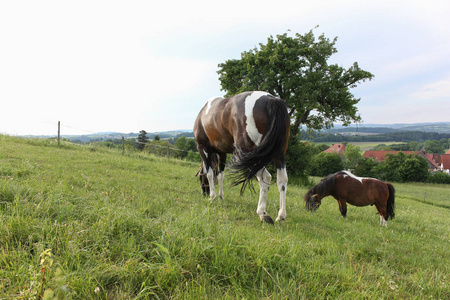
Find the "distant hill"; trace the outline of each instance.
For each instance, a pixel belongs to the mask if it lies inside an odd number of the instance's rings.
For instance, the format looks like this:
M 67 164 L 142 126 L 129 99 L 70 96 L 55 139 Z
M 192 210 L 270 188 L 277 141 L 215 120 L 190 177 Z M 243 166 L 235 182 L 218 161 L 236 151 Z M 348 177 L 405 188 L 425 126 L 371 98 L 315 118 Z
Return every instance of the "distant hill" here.
M 379 133 L 389 133 L 405 131 L 435 132 L 440 133 L 450 134 L 450 122 L 437 122 L 435 123 L 422 123 L 400 124 L 357 124 L 359 125 L 353 124 L 351 126 L 345 127 L 341 125 L 335 125 L 334 128 L 326 131 L 332 133 L 351 132 L 356 132 Z
M 338 125 L 333 128 L 316 132 L 307 132 L 303 130 L 301 131 L 302 139 L 317 142 L 381 142 L 385 141 L 406 142 L 414 141 L 421 142 L 429 140 L 438 140 L 450 138 L 450 122 L 445 123 L 428 123 L 406 124 L 359 124 L 346 127 Z
M 414 131 L 415 132 L 433 132 L 441 134 L 450 134 L 450 122 L 439 122 L 435 123 L 422 123 L 400 124 L 353 124 L 347 127 L 337 124 L 331 129 L 318 132 L 321 135 L 327 134 L 350 135 L 376 135 Z M 63 135 L 61 136 L 74 142 L 79 142 L 84 143 L 94 141 L 102 141 L 110 139 L 120 139 L 123 137 L 126 139 L 137 138 L 140 133 L 100 132 L 98 133 L 83 135 Z M 193 133 L 191 129 L 184 130 L 179 130 L 156 132 L 150 132 L 146 135 L 152 140 L 157 135 L 163 139 L 174 138 L 182 136 L 193 137 Z M 55 135 L 49 136 L 26 136 L 29 137 L 33 137 L 46 138 L 55 137 Z

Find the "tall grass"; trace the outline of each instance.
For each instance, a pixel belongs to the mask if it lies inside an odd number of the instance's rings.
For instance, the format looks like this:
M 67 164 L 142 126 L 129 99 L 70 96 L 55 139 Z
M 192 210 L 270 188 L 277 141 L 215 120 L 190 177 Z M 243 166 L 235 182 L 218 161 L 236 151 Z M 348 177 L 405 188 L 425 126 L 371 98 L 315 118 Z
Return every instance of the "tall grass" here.
M 450 187 L 397 184 L 396 218 L 385 228 L 379 226 L 379 218 L 374 207 L 349 207 L 347 220 L 341 217 L 335 200 L 327 197 L 318 211 L 312 214 L 305 211 L 302 200 L 306 188 L 288 185 L 288 220 L 273 226 L 261 223 L 255 212 L 258 196 L 247 191 L 242 197 L 238 189 L 226 184 L 225 199 L 212 202 L 201 196 L 196 172 L 199 165 L 183 161 L 137 154 L 126 155 L 110 150 L 64 144 L 59 149 L 55 142 L 44 140 L 28 140 L 0 135 L 0 299 L 38 299 L 42 298 L 77 299 L 218 299 L 309 299 L 313 298 L 362 299 L 386 298 L 399 299 L 445 299 L 450 297 L 449 276 L 449 205 Z M 273 216 L 277 213 L 279 196 L 275 183 L 269 191 L 267 212 Z

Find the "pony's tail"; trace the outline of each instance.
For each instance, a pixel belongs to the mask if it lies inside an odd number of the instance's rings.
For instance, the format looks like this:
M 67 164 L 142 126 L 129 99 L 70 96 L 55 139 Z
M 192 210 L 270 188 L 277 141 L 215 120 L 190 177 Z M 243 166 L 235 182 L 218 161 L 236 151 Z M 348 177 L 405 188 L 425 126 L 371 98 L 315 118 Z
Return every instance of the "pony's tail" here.
M 388 183 L 387 184 L 389 191 L 389 195 L 387 203 L 387 207 L 386 211 L 387 215 L 386 221 L 389 219 L 393 219 L 395 216 L 394 210 L 395 208 L 395 190 L 392 184 Z
M 241 191 L 241 195 L 246 187 L 259 171 L 275 159 L 280 157 L 282 166 L 286 166 L 284 157 L 289 136 L 290 124 L 290 119 L 287 110 L 287 106 L 284 100 L 276 98 L 267 101 L 268 123 L 266 134 L 260 144 L 250 152 L 244 152 L 237 148 L 234 154 L 231 168 L 233 169 L 234 176 L 232 185 L 238 185 L 242 184 Z

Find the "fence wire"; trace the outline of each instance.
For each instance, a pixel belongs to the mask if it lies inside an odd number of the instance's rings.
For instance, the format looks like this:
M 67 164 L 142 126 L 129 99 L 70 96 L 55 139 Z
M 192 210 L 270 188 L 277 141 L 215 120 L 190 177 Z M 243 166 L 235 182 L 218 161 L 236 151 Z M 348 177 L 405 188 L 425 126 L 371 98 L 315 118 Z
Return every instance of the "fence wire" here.
M 172 150 L 170 151 L 175 151 L 187 153 L 191 152 L 195 154 L 200 156 L 201 155 L 197 152 L 191 150 L 187 150 L 181 149 L 174 147 L 170 147 L 169 145 L 165 146 L 161 145 L 155 145 L 150 143 L 146 143 L 138 141 L 135 137 L 133 143 L 137 144 L 144 145 L 147 147 L 151 147 L 163 149 L 167 151 Z M 91 134 L 95 134 L 97 132 L 93 132 L 88 130 L 75 127 L 66 125 L 63 125 L 61 122 L 60 127 L 63 127 L 77 130 L 86 132 Z M 87 145 L 83 143 L 75 143 L 69 140 L 69 141 L 65 140 L 64 142 L 69 143 L 75 145 L 80 145 L 86 147 L 88 147 L 92 145 Z M 124 138 L 122 135 L 122 146 L 124 146 Z M 60 138 L 64 135 L 60 134 Z M 169 153 L 166 155 L 169 156 Z

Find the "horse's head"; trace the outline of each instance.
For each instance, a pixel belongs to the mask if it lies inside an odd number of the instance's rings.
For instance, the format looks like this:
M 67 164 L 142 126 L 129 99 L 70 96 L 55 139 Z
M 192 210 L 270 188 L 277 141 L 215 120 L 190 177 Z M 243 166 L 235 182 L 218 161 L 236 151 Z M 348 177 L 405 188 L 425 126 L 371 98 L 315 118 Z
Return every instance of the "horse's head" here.
M 200 182 L 202 191 L 202 195 L 204 195 L 206 196 L 210 194 L 209 181 L 208 181 L 206 173 L 203 170 L 203 165 L 202 165 L 196 175 L 197 176 L 199 177 Z
M 314 211 L 315 211 L 320 207 L 322 198 L 318 195 L 315 189 L 316 188 L 312 188 L 305 194 L 304 198 L 305 204 L 306 209 L 313 212 Z

